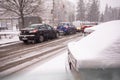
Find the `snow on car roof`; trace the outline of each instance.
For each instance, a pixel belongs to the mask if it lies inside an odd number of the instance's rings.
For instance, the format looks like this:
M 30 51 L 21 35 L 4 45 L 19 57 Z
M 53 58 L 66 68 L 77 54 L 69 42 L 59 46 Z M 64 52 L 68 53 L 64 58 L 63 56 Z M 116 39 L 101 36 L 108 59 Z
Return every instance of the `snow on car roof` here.
M 85 64 L 80 67 L 96 67 L 94 66 L 101 67 L 115 67 L 119 65 L 120 68 L 120 20 L 116 20 L 118 21 L 112 21 L 104 23 L 99 25 L 100 28 L 101 26 L 101 28 L 95 31 L 89 35 L 79 41 L 75 43 L 70 43 L 69 42 L 68 47 L 75 59 L 79 61 L 80 64 L 78 65 Z
M 44 24 L 38 23 L 36 24 L 31 24 L 31 26 L 43 25 Z

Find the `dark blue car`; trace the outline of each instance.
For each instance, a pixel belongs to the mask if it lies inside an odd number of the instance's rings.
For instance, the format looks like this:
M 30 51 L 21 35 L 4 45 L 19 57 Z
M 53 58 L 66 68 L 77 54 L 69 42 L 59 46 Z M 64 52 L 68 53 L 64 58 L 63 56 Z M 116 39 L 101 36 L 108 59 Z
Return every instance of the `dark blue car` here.
M 76 33 L 76 29 L 75 26 L 69 23 L 60 23 L 57 27 L 57 28 L 59 31 L 63 31 L 63 34 L 66 35 L 71 34 L 75 34 Z

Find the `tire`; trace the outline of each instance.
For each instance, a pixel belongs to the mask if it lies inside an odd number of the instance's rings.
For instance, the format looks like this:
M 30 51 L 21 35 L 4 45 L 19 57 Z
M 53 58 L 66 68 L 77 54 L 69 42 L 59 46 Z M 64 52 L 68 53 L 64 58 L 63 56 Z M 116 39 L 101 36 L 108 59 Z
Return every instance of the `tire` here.
M 69 35 L 72 35 L 73 33 L 73 31 L 71 31 L 70 30 Z
M 26 43 L 24 44 L 27 44 L 29 42 L 26 40 L 22 42 Z
M 74 34 L 76 34 L 76 30 L 74 30 Z
M 44 41 L 44 36 L 40 35 L 39 38 L 40 39 L 37 41 L 42 42 Z
M 34 44 L 38 42 L 35 40 L 32 41 L 33 45 Z
M 57 31 L 56 36 L 57 39 L 58 37 L 59 39 L 60 35 Z

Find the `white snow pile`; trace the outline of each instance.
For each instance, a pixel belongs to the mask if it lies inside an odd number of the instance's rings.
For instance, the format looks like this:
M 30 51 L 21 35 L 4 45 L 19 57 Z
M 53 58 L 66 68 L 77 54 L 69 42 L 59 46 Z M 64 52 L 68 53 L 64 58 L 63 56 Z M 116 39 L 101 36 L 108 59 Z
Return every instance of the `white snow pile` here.
M 19 37 L 17 36 L 21 33 L 18 31 L 6 30 L 8 31 L 1 31 L 0 34 L 0 45 L 1 45 L 8 43 L 19 41 Z M 2 46 L 0 46 L 0 47 L 1 47 Z
M 100 30 L 98 29 L 110 26 L 114 26 L 120 23 L 118 19 L 117 21 L 111 21 L 104 23 L 102 23 L 98 25 L 92 27 L 86 28 L 85 27 L 85 32 L 92 32 L 96 30 Z M 114 23 L 114 24 L 113 25 L 113 23 Z M 108 26 L 108 24 L 109 24 L 109 25 Z
M 68 44 L 68 47 L 70 51 L 76 60 L 78 61 L 78 65 L 81 67 L 105 67 L 103 68 L 108 67 L 120 67 L 120 20 L 116 20 L 118 21 L 112 21 L 101 24 L 97 26 L 95 31 L 89 35 L 77 42 L 71 43 Z
M 1 30 L 0 35 L 5 34 L 19 34 L 21 32 L 17 31 L 2 31 Z

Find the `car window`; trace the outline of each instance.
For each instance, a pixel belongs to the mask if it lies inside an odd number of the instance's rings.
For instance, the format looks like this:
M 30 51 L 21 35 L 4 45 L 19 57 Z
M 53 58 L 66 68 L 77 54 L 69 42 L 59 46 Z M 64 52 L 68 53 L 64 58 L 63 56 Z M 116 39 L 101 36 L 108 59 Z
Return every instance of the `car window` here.
M 30 28 L 35 28 L 33 29 L 39 28 L 39 25 L 31 25 L 27 27 Z
M 53 28 L 51 26 L 47 25 L 46 26 L 48 30 L 53 30 Z
M 39 25 L 39 29 L 44 30 L 47 28 L 43 25 L 41 25 L 40 27 Z

